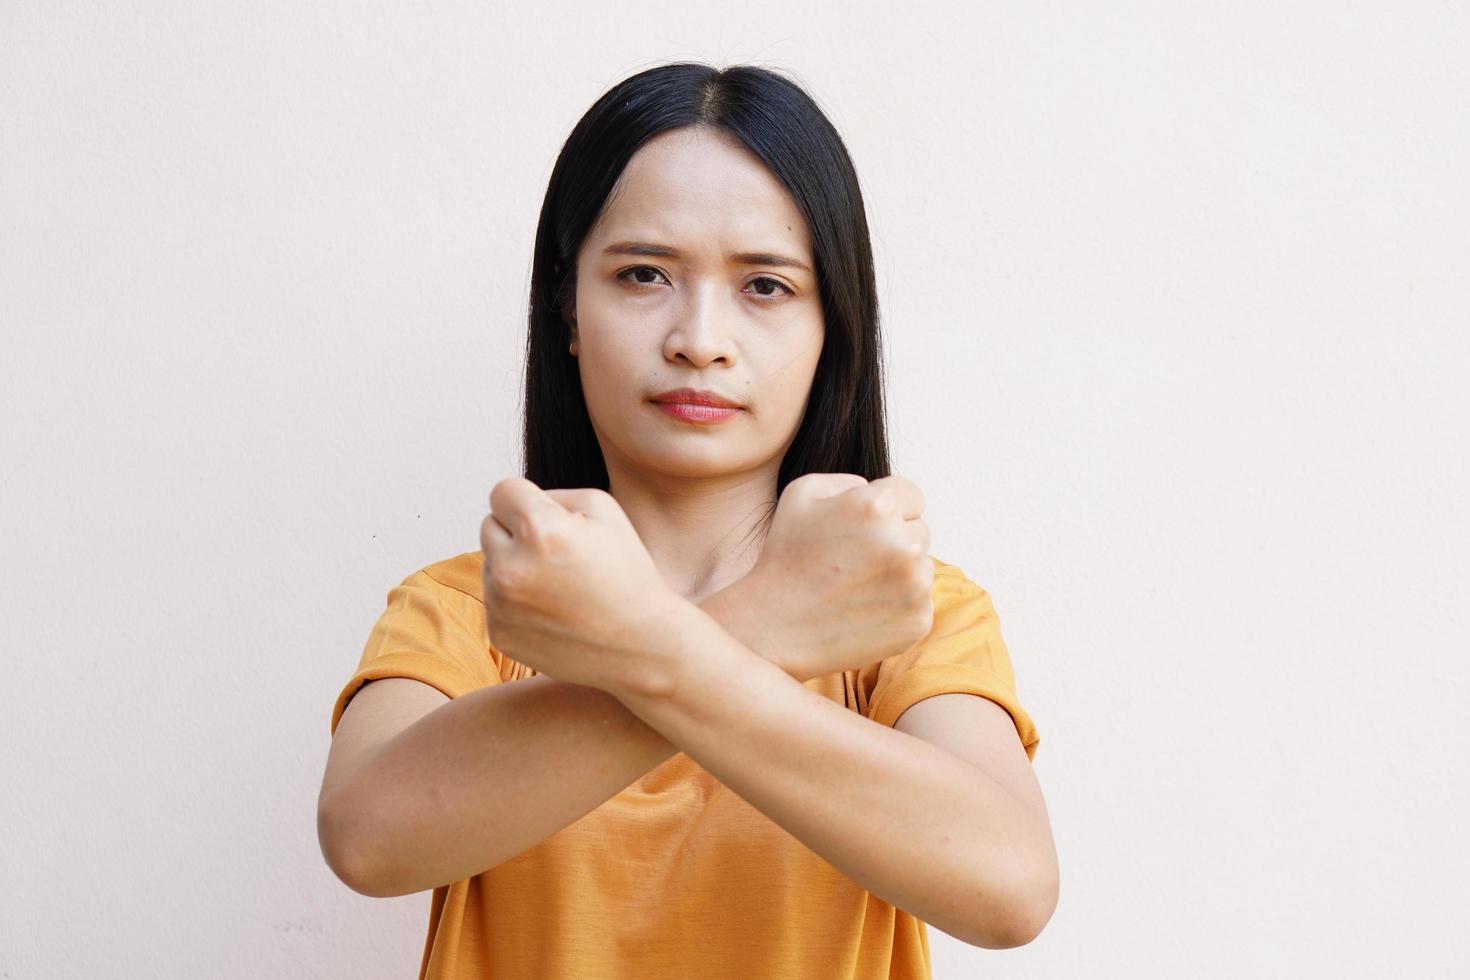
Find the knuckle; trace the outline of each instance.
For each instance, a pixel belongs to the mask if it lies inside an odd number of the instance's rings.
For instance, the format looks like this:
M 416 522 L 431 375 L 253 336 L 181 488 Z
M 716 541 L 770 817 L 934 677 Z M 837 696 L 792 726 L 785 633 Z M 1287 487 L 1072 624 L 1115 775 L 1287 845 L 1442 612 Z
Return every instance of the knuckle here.
M 492 505 L 498 497 L 503 500 L 508 490 L 512 485 L 513 477 L 499 479 L 492 487 L 489 495 Z
M 921 572 L 911 571 L 906 578 L 906 584 L 908 588 L 908 596 L 911 602 L 917 606 L 926 607 L 931 603 L 932 588 Z
M 525 543 L 542 553 L 558 553 L 565 544 L 565 529 L 564 522 L 555 519 L 550 514 L 525 514 L 520 525 L 520 536 Z
M 552 555 L 562 554 L 567 548 L 569 544 L 567 529 L 564 522 L 560 521 L 543 525 L 539 531 L 538 544 L 543 554 Z
M 885 539 L 885 549 L 890 565 L 904 575 L 913 575 L 920 560 L 926 554 L 920 543 L 907 536 L 897 538 L 890 536 Z
M 798 477 L 788 482 L 786 486 L 782 491 L 779 498 L 781 502 L 795 501 L 802 502 L 815 495 L 816 495 L 819 484 L 815 478 L 820 474 L 810 473 Z
M 525 568 L 517 563 L 507 563 L 503 562 L 497 564 L 489 573 L 487 581 L 498 597 L 513 596 L 522 591 L 529 584 L 529 576 Z
M 862 514 L 869 520 L 881 520 L 887 517 L 892 511 L 892 504 L 890 495 L 881 492 L 862 496 Z

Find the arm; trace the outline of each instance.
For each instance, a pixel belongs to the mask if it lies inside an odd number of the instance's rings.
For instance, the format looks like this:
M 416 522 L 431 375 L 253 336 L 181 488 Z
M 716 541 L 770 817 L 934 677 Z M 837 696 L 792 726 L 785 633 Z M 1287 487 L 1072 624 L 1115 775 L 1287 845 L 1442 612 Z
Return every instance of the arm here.
M 375 897 L 402 895 L 470 877 L 523 852 L 589 812 L 679 751 L 606 691 L 539 675 L 509 684 L 492 685 L 453 700 L 415 681 L 421 695 L 440 702 L 414 708 L 421 716 L 389 738 L 352 756 L 339 753 L 338 773 L 329 772 L 318 806 L 318 834 L 328 865 L 355 891 Z M 737 636 L 771 645 L 762 648 L 774 663 L 780 661 L 780 637 L 762 626 L 739 581 L 707 598 L 698 607 Z M 394 711 L 376 700 L 388 687 L 366 696 L 376 682 L 355 695 L 338 727 L 339 736 L 350 715 Z
M 986 771 L 925 740 L 872 722 L 811 691 L 756 655 L 702 610 L 687 606 L 670 614 L 667 656 L 656 686 L 616 690 L 632 711 L 753 806 L 874 895 L 975 946 L 1004 949 L 1031 941 L 1052 912 L 1054 847 L 1040 810 L 1016 797 Z

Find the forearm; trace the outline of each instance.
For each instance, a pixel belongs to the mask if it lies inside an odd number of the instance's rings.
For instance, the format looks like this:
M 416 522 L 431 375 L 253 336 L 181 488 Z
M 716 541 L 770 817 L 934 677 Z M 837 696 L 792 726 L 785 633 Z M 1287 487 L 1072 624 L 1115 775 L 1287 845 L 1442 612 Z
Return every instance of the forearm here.
M 501 864 L 581 817 L 677 752 L 674 746 L 631 714 L 615 697 L 598 689 L 540 675 L 508 683 L 491 685 L 442 704 L 387 741 L 342 792 L 335 812 L 356 823 L 350 835 L 358 875 L 352 887 L 378 897 L 407 894 L 470 877 Z
M 1043 848 L 1021 803 L 985 772 L 929 742 L 869 720 L 800 685 L 758 657 L 709 618 L 692 609 L 662 631 L 671 641 L 663 694 L 617 690 L 629 708 L 737 794 L 873 895 L 973 945 L 997 948 L 1014 945 L 1031 918 L 1034 858 Z
M 333 803 L 334 818 L 350 822 L 357 890 L 380 897 L 407 894 L 470 877 L 512 858 L 585 815 L 679 751 L 608 692 L 540 675 L 512 683 L 492 685 L 441 705 L 384 743 Z M 733 633 L 768 644 L 774 636 L 766 629 L 756 638 L 745 597 L 734 587 L 708 597 L 699 607 Z

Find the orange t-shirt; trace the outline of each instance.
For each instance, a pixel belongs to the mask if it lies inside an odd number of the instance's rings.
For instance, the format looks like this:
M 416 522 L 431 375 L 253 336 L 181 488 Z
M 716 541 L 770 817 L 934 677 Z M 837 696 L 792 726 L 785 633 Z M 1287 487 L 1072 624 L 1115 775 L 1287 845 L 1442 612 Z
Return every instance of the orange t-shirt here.
M 927 978 L 932 976 L 925 923 L 872 895 L 734 793 L 681 751 L 579 819 L 523 853 L 472 877 L 433 889 L 420 980 L 473 977 L 660 980 L 734 980 Z M 805 686 L 887 727 L 919 700 L 943 693 L 966 692 L 991 699 L 1009 711 L 1027 756 L 1034 759 L 1039 740 L 1035 726 L 1017 699 L 1012 666 L 989 595 L 954 566 L 935 559 L 934 616 L 931 633 L 904 652 L 868 666 L 808 680 Z M 481 592 L 482 552 L 474 551 L 428 565 L 387 592 L 387 607 L 372 629 L 358 668 L 336 699 L 329 726 L 333 734 L 351 696 L 368 680 L 405 676 L 431 685 L 451 698 L 535 674 L 488 644 Z

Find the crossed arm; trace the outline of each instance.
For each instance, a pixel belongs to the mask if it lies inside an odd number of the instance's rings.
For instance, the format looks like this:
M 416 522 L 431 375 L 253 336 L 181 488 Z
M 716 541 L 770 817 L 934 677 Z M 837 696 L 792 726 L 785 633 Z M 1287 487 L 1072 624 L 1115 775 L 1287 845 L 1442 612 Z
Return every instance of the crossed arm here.
M 1001 948 L 1029 943 L 1052 915 L 1057 889 L 1055 853 L 1040 796 L 1024 791 L 1029 764 L 1008 713 L 989 700 L 970 695 L 945 695 L 916 703 L 891 729 L 853 712 L 810 689 L 745 645 L 702 608 L 681 602 L 667 615 L 663 667 L 657 688 L 620 689 L 615 693 L 628 709 L 752 805 L 869 892 L 972 945 Z M 971 760 L 996 760 L 1012 786 Z
M 1001 949 L 1030 942 L 1050 918 L 1058 893 L 1057 861 L 1044 802 L 1009 715 L 990 700 L 966 694 L 945 694 L 914 704 L 890 729 L 852 712 L 805 687 L 768 649 L 758 653 L 736 637 L 756 635 L 735 585 L 695 606 L 686 603 L 664 634 L 668 684 L 617 694 L 541 676 L 483 689 L 453 700 L 413 681 L 438 703 L 422 705 L 418 719 L 375 746 L 361 746 L 339 760 L 343 777 L 323 786 L 318 819 L 324 853 L 337 874 L 363 894 L 399 895 L 470 876 L 510 858 L 579 818 L 680 750 L 816 853 L 877 897 L 972 945 Z M 382 682 L 358 693 L 339 725 L 338 738 L 359 710 L 362 725 L 386 724 L 387 700 L 367 695 Z M 722 681 L 740 675 L 738 689 Z

